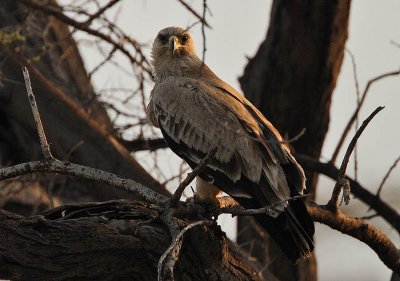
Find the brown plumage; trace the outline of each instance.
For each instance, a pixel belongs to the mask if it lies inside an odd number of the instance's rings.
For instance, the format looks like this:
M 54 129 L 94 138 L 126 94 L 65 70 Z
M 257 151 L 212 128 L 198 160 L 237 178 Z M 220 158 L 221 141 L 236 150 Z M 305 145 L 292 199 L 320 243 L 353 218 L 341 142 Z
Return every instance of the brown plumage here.
M 192 38 L 186 30 L 176 27 L 169 27 L 160 31 L 154 41 L 152 53 L 155 78 L 155 83 L 147 110 L 148 118 L 151 124 L 160 128 L 168 144 L 174 152 L 194 168 L 205 155 L 214 148 L 218 148 L 214 158 L 199 176 L 197 183 L 197 191 L 202 200 L 216 199 L 206 197 L 215 196 L 217 189 L 226 192 L 245 208 L 259 208 L 269 204 L 278 203 L 292 196 L 301 194 L 305 188 L 305 178 L 303 170 L 291 154 L 288 146 L 284 144 L 281 135 L 265 117 L 245 98 L 229 85 L 217 77 L 197 56 Z M 295 261 L 301 256 L 307 256 L 313 249 L 313 240 L 314 226 L 302 200 L 292 200 L 278 205 L 276 215 L 272 216 L 262 214 L 254 217 L 278 244 L 291 260 Z

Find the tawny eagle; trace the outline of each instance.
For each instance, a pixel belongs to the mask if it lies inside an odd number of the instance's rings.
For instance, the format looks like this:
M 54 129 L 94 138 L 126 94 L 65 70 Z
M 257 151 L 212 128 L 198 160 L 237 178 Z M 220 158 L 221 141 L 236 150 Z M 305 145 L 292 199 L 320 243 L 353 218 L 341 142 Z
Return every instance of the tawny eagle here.
M 296 161 L 280 134 L 259 110 L 233 88 L 215 75 L 196 55 L 194 43 L 187 30 L 177 27 L 168 27 L 160 31 L 154 41 L 152 53 L 155 83 L 147 110 L 149 122 L 160 129 L 167 143 L 173 151 L 193 168 L 211 151 L 216 149 L 216 153 L 210 163 L 198 176 L 196 190 L 200 200 L 214 200 L 219 190 L 227 193 L 245 208 L 260 208 L 271 204 L 275 204 L 302 193 L 305 188 L 305 176 L 302 168 Z M 255 219 L 270 235 L 293 262 L 300 257 L 309 255 L 313 248 L 314 226 L 302 199 L 286 201 L 278 206 L 274 215 L 261 214 L 255 215 Z

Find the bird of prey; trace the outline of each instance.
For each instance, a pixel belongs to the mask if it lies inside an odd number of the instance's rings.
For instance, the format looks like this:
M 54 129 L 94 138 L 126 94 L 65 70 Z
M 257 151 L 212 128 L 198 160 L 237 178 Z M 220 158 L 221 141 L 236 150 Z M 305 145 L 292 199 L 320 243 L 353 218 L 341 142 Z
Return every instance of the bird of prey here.
M 159 32 L 153 43 L 152 54 L 155 83 L 147 109 L 149 123 L 159 128 L 171 150 L 184 160 L 194 169 L 210 151 L 216 151 L 210 162 L 197 178 L 196 192 L 200 201 L 216 201 L 215 197 L 221 190 L 234 198 L 243 207 L 249 209 L 261 208 L 267 205 L 277 204 L 275 214 L 256 214 L 255 218 L 277 243 L 287 256 L 294 262 L 301 256 L 308 256 L 313 249 L 314 226 L 302 199 L 286 200 L 292 197 L 302 194 L 305 187 L 305 176 L 303 170 L 292 155 L 289 148 L 273 125 L 243 96 L 213 73 L 196 54 L 194 43 L 190 34 L 185 29 L 177 27 L 168 27 Z

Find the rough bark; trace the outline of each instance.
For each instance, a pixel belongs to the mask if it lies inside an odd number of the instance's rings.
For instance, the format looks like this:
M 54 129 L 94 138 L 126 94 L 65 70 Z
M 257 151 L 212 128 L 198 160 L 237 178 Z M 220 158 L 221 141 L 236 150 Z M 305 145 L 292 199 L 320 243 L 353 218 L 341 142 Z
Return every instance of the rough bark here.
M 17 280 L 157 280 L 157 266 L 159 258 L 172 241 L 168 229 L 157 220 L 158 214 L 140 202 L 114 201 L 110 202 L 75 205 L 57 208 L 40 216 L 26 218 L 1 210 L 0 215 L 0 277 Z M 242 263 L 240 253 L 229 250 L 227 239 L 215 223 L 211 226 L 201 226 L 185 233 L 180 256 L 175 268 L 176 280 L 260 280 L 254 272 Z
M 250 60 L 240 81 L 244 93 L 283 134 L 287 134 L 289 138 L 295 136 L 305 128 L 305 134 L 298 140 L 292 144 L 295 150 L 318 159 L 328 127 L 331 98 L 340 69 L 344 54 L 344 49 L 348 31 L 348 23 L 351 0 L 309 1 L 281 1 L 275 0 L 272 5 L 270 26 L 265 40 L 261 45 L 254 58 Z M 253 240 L 256 251 L 251 254 L 257 257 L 261 264 L 269 264 L 269 269 L 281 280 L 316 280 L 316 271 L 315 256 L 294 266 L 283 256 L 273 243 L 268 243 L 268 238 L 262 238 L 254 228 L 253 223 L 243 218 L 239 218 L 238 229 L 239 235 L 238 242 L 244 246 Z M 307 173 L 309 192 L 314 195 L 317 181 L 317 174 Z
M 1 164 L 6 165 L 40 159 L 40 148 L 32 116 L 25 93 L 21 67 L 27 65 L 31 73 L 33 86 L 44 125 L 53 153 L 57 158 L 109 171 L 145 184 L 166 195 L 166 192 L 132 157 L 129 152 L 109 132 L 111 125 L 106 113 L 97 100 L 76 45 L 66 25 L 38 11 L 31 10 L 16 1 L 2 1 L 0 8 L 0 54 L 2 62 L 0 68 L 0 146 Z M 39 178 L 43 189 L 51 184 L 54 197 L 61 202 L 92 201 L 115 198 L 132 197 L 128 193 L 113 190 L 106 186 L 96 185 L 96 192 L 88 185 L 93 184 L 59 177 Z M 16 204 L 14 195 L 12 200 L 6 206 Z M 38 193 L 32 189 L 31 194 Z

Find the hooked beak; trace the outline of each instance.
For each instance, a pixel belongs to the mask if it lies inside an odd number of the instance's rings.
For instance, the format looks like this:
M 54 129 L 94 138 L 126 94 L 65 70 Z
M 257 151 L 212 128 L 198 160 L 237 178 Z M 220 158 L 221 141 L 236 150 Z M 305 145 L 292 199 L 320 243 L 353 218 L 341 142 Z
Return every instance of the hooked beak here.
M 174 35 L 171 35 L 169 38 L 169 48 L 172 54 L 176 54 L 174 53 L 179 49 L 180 45 L 178 37 Z

